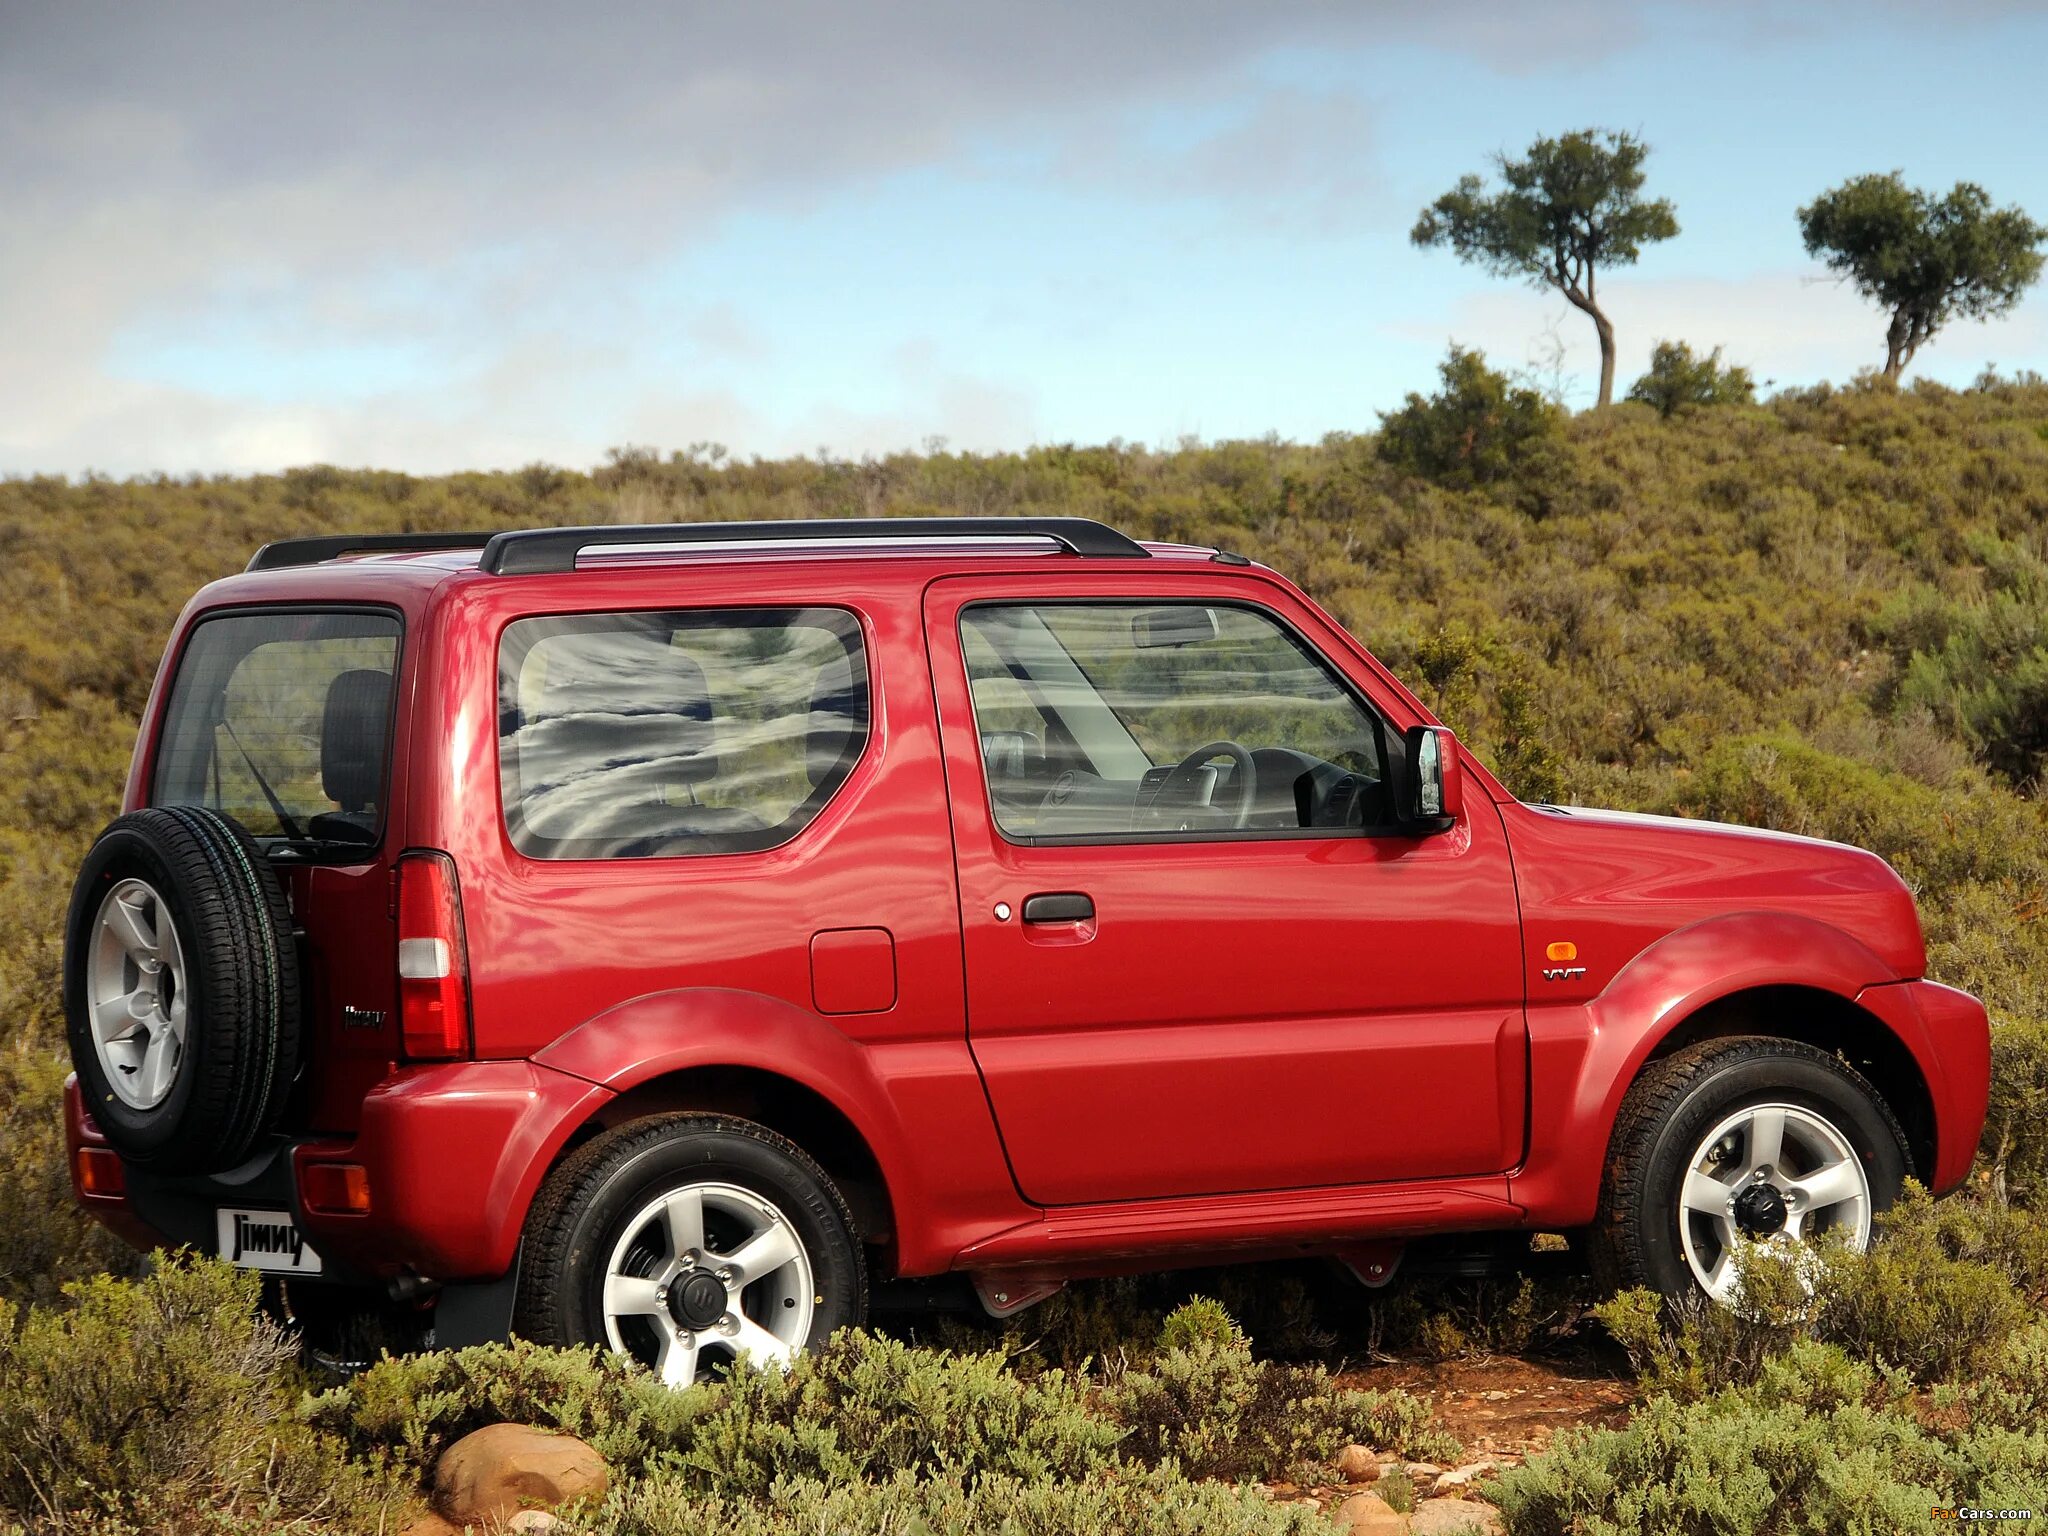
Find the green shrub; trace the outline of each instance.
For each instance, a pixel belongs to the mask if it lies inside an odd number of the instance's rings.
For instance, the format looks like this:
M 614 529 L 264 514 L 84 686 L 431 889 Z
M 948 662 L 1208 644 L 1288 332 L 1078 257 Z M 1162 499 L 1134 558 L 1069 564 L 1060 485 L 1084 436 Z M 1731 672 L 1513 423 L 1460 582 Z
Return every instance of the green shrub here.
M 1721 364 L 1722 349 L 1716 346 L 1710 354 L 1698 355 L 1684 342 L 1657 341 L 1653 347 L 1650 369 L 1629 388 L 1627 399 L 1652 406 L 1665 419 L 1689 409 L 1755 402 L 1754 382 L 1748 368 Z
M 81 1212 L 73 1201 L 63 1139 L 61 1093 L 66 1064 L 41 1048 L 0 1048 L 0 1190 L 0 1299 L 47 1304 L 56 1301 L 65 1283 L 101 1272 L 134 1273 L 142 1257 Z
M 1517 1536 L 1673 1536 L 1673 1532 L 1717 1536 L 1833 1536 L 1924 1529 L 1932 1507 L 1968 1503 L 1983 1506 L 2037 1505 L 2048 1482 L 2048 1437 L 2038 1420 L 2023 1428 L 1970 1422 L 1949 1431 L 1929 1426 L 1894 1385 L 1834 1347 L 1808 1341 L 1771 1360 L 1754 1386 L 1727 1389 L 1689 1404 L 1661 1394 L 1646 1403 L 1623 1429 L 1573 1432 L 1485 1489 Z
M 574 1435 L 592 1444 L 612 1467 L 631 1474 L 683 1437 L 710 1405 L 708 1393 L 678 1393 L 618 1355 L 598 1350 L 557 1350 L 517 1340 L 450 1351 L 388 1356 L 343 1384 L 309 1398 L 304 1415 L 314 1425 L 337 1436 L 355 1455 L 367 1459 L 385 1458 L 423 1475 L 446 1446 L 476 1429 L 500 1422 L 529 1424 Z
M 1487 367 L 1482 353 L 1453 346 L 1439 369 L 1442 389 L 1430 398 L 1411 392 L 1401 409 L 1382 414 L 1376 452 L 1384 463 L 1452 487 L 1472 487 L 1494 483 L 1532 465 L 1556 437 L 1563 414 L 1533 389 L 1514 386 L 1504 375 Z
M 373 1477 L 341 1463 L 339 1445 L 294 1420 L 291 1345 L 257 1311 L 259 1277 L 209 1260 L 178 1260 L 133 1283 L 103 1277 L 72 1286 L 64 1308 L 0 1306 L 0 1511 L 53 1527 L 83 1516 L 159 1529 L 195 1529 L 220 1521 L 373 1523 L 396 1498 Z
M 1300 1505 L 1275 1504 L 1249 1489 L 1191 1481 L 1167 1469 L 1099 1473 L 1073 1481 L 1020 1481 L 1000 1474 L 973 1479 L 900 1475 L 877 1483 L 826 1484 L 811 1479 L 780 1482 L 765 1501 L 702 1494 L 691 1481 L 660 1474 L 619 1489 L 599 1508 L 572 1522 L 568 1531 L 595 1536 L 691 1536 L 714 1530 L 725 1536 L 787 1536 L 796 1532 L 854 1536 L 1172 1536 L 1328 1536 L 1328 1519 Z
M 2042 1208 L 2048 1220 L 2048 1017 L 2018 1018 L 1998 1016 L 1993 1019 L 1993 1071 L 1989 1107 L 1981 1148 L 1996 1194 L 2022 1204 Z
M 1248 1347 L 1249 1339 L 1221 1303 L 1210 1297 L 1197 1296 L 1173 1310 L 1164 1320 L 1159 1331 L 1158 1348 L 1163 1351 L 1183 1350 L 1207 1345 L 1222 1348 Z
M 387 1360 L 315 1401 L 312 1420 L 345 1436 L 359 1454 L 388 1453 L 423 1471 L 446 1443 L 484 1424 L 507 1419 L 577 1433 L 629 1475 L 659 1464 L 707 1493 L 760 1497 L 780 1479 L 876 1479 L 897 1474 L 970 1476 L 994 1471 L 1024 1478 L 1076 1476 L 1108 1460 L 1119 1437 L 1118 1427 L 1090 1414 L 1083 1383 L 1057 1370 L 1021 1381 L 998 1353 L 940 1354 L 880 1336 L 847 1332 L 800 1359 L 789 1372 L 746 1372 L 678 1394 L 616 1356 L 590 1351 L 558 1351 L 517 1343 Z
M 1256 1361 L 1243 1342 L 1203 1343 L 1161 1355 L 1147 1370 L 1128 1372 L 1107 1390 L 1107 1412 L 1128 1431 L 1121 1447 L 1124 1455 L 1149 1464 L 1171 1460 L 1189 1475 L 1227 1479 L 1295 1477 L 1326 1463 L 1343 1445 L 1355 1442 L 1419 1457 L 1454 1457 L 1458 1444 L 1431 1423 L 1426 1405 L 1406 1395 L 1338 1388 L 1325 1368 Z
M 1742 1255 L 1737 1297 L 1729 1308 L 1693 1302 L 1672 1309 L 1647 1290 L 1628 1290 L 1593 1308 L 1594 1315 L 1624 1349 L 1647 1387 L 1689 1403 L 1728 1386 L 1745 1387 L 1763 1377 L 1771 1361 L 1798 1342 L 1822 1341 L 1873 1367 L 1925 1385 L 1972 1380 L 1986 1371 L 2048 1293 L 2048 1220 L 2030 1212 L 1964 1196 L 1938 1203 L 1910 1181 L 1897 1204 L 1881 1219 L 1878 1240 L 1867 1254 L 1826 1247 L 1790 1256 L 1759 1246 Z

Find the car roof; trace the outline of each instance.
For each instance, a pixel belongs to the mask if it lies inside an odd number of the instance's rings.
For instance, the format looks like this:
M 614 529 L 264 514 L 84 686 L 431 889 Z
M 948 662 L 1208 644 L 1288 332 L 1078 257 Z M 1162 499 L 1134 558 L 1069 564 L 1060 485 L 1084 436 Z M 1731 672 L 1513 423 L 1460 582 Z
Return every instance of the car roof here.
M 381 572 L 434 573 L 445 579 L 468 571 L 490 576 L 576 573 L 581 570 L 654 563 L 722 563 L 769 558 L 953 561 L 961 557 L 1061 555 L 1089 561 L 1205 561 L 1242 566 L 1249 561 L 1209 547 L 1162 541 L 1139 542 L 1102 523 L 1070 516 L 879 518 L 565 527 L 478 532 L 324 535 L 278 541 L 261 548 L 248 566 L 248 573 L 347 568 L 352 576 Z

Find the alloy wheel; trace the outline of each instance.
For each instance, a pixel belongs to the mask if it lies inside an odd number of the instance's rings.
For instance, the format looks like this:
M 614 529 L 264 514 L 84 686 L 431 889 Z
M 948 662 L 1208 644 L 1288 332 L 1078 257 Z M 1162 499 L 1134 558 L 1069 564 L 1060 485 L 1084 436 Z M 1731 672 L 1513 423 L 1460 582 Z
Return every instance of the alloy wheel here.
M 683 1388 L 744 1358 L 757 1366 L 787 1366 L 809 1335 L 816 1296 L 812 1264 L 794 1227 L 777 1206 L 752 1191 L 726 1182 L 690 1183 L 656 1196 L 626 1222 L 605 1267 L 602 1304 L 605 1332 L 611 1347 L 638 1359 L 670 1385 Z
M 1843 1133 L 1822 1115 L 1796 1104 L 1768 1103 L 1744 1108 L 1726 1117 L 1706 1134 L 1688 1161 L 1677 1204 L 1681 1247 L 1695 1280 L 1712 1299 L 1726 1302 L 1732 1297 L 1740 1271 L 1736 1259 L 1744 1240 L 1786 1245 L 1809 1243 L 1822 1233 L 1839 1234 L 1858 1252 L 1869 1244 L 1873 1205 L 1868 1171 Z
M 186 1049 L 189 992 L 186 962 L 174 923 L 161 895 L 144 879 L 118 880 L 102 902 L 93 927 L 86 979 L 90 1034 L 100 1066 L 115 1094 L 133 1110 L 152 1110 L 169 1096 Z

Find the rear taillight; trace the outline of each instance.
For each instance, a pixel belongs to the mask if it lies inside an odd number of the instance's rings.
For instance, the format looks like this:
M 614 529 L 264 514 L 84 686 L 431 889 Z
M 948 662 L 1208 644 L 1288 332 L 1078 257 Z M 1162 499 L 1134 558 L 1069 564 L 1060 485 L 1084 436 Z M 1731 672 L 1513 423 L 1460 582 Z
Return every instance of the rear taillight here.
M 407 1057 L 414 1059 L 464 1058 L 472 1054 L 467 957 L 455 863 L 443 852 L 405 854 L 398 864 L 398 966 L 402 1046 Z
M 81 1195 L 108 1198 L 122 1196 L 125 1192 L 125 1174 L 120 1158 L 111 1148 L 87 1145 L 77 1147 L 74 1156 L 74 1184 Z
M 354 1164 L 308 1162 L 299 1169 L 301 1199 L 307 1211 L 322 1214 L 366 1215 L 371 1208 L 368 1173 L 364 1165 Z

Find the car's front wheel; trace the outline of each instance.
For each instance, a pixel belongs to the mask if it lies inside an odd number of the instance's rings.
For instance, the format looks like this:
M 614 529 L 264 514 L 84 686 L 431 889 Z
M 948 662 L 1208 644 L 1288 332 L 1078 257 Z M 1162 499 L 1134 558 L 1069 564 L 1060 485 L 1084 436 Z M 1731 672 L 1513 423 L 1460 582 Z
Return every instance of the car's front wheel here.
M 1762 1036 L 1703 1041 L 1647 1068 L 1625 1098 L 1611 1144 L 1590 1251 L 1595 1277 L 1605 1286 L 1646 1285 L 1673 1299 L 1697 1293 L 1724 1304 L 1734 1298 L 1746 1241 L 1792 1249 L 1826 1235 L 1860 1251 L 1869 1244 L 1874 1218 L 1892 1203 L 1911 1168 L 1909 1149 L 1895 1116 L 1870 1083 L 1841 1060 L 1802 1042 Z
M 702 1114 L 665 1116 L 614 1129 L 575 1151 L 545 1182 L 527 1221 L 514 1330 L 550 1344 L 598 1344 L 631 1356 L 677 1388 L 722 1372 L 743 1358 L 756 1365 L 781 1365 L 866 1315 L 866 1286 L 863 1253 L 844 1199 L 818 1165 L 790 1141 L 749 1121 Z

